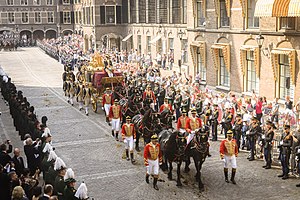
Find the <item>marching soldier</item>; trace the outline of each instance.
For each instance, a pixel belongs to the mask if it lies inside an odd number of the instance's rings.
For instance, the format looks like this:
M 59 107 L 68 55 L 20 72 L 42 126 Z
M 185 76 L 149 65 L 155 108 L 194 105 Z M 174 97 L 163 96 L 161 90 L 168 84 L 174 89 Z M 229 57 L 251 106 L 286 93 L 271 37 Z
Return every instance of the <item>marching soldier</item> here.
M 162 163 L 162 155 L 160 145 L 158 142 L 158 138 L 156 134 L 151 137 L 151 142 L 146 145 L 144 149 L 144 163 L 146 167 L 147 172 L 146 173 L 146 183 L 150 184 L 149 183 L 149 179 L 150 175 L 153 175 L 154 179 L 153 184 L 153 186 L 155 190 L 159 190 L 157 184 L 158 179 L 159 175 L 159 165 L 163 164 Z
M 85 87 L 82 83 L 78 82 L 77 90 L 75 91 L 77 91 L 76 96 L 77 101 L 79 104 L 79 110 L 81 111 L 83 108 L 83 103 L 84 99 L 83 96 Z
M 113 104 L 110 108 L 109 115 L 109 120 L 111 121 L 112 127 L 112 136 L 116 138 L 116 141 L 119 141 L 118 136 L 118 134 L 120 130 L 120 124 L 122 116 L 121 109 L 121 105 L 120 107 L 119 102 L 116 98 L 114 101 L 114 106 Z
M 83 97 L 85 109 L 85 113 L 88 117 L 89 112 L 88 114 L 88 108 L 91 101 L 92 92 L 91 91 L 92 83 L 90 83 L 84 88 L 83 93 Z
M 233 136 L 236 141 L 238 148 L 239 151 L 240 147 L 242 133 L 243 121 L 240 114 L 238 114 L 235 119 L 234 126 L 234 136 Z
M 64 200 L 78 200 L 75 196 L 76 191 L 75 187 L 76 181 L 74 178 L 69 178 L 65 180 L 65 183 L 66 185 L 64 189 Z
M 67 67 L 65 64 L 64 69 L 64 71 L 62 75 L 63 85 L 63 90 L 65 93 L 66 89 L 66 84 L 68 73 Z
M 165 98 L 164 100 L 164 104 L 160 106 L 159 112 L 161 113 L 165 110 L 167 109 L 170 110 L 171 113 L 173 113 L 172 106 L 170 103 L 169 105 L 168 98 Z
M 195 134 L 195 132 L 199 130 L 201 127 L 202 129 L 202 120 L 196 116 L 197 113 L 195 109 L 192 109 L 191 114 L 192 112 L 192 118 L 191 116 L 188 120 L 187 118 L 186 126 L 186 130 L 189 134 L 187 140 L 187 146 L 193 138 Z
M 183 98 L 183 102 L 181 108 L 183 109 L 181 110 L 186 110 L 187 112 L 188 113 L 190 109 L 190 104 L 191 102 L 190 95 L 189 91 L 186 91 L 185 97 Z
M 187 113 L 184 109 L 182 112 L 182 116 L 179 117 L 177 121 L 177 130 L 182 133 L 185 133 L 186 131 L 186 127 L 187 121 L 189 118 L 187 115 Z
M 68 103 L 69 103 L 73 106 L 74 105 L 73 102 L 73 98 L 75 95 L 75 87 L 74 82 L 71 78 L 68 82 L 67 80 L 67 88 L 66 93 L 67 91 L 67 95 L 68 101 L 67 99 Z
M 248 136 L 250 145 L 250 156 L 249 161 L 253 161 L 254 160 L 255 148 L 256 141 L 259 134 L 261 134 L 261 128 L 258 121 L 254 116 L 251 120 L 250 128 Z
M 109 115 L 109 111 L 111 106 L 113 102 L 113 99 L 112 94 L 110 90 L 110 88 L 106 88 L 106 91 L 104 95 L 103 93 L 102 100 L 102 109 L 104 109 L 106 117 L 106 121 L 110 126 Z
M 218 119 L 219 113 L 218 104 L 214 104 L 214 110 L 212 114 L 212 141 L 217 141 L 217 133 L 218 123 Z
M 135 162 L 134 157 L 133 149 L 134 143 L 136 139 L 136 133 L 135 129 L 134 124 L 131 123 L 131 118 L 132 117 L 128 116 L 126 118 L 126 124 L 123 124 L 122 129 L 122 138 L 125 144 L 126 156 L 127 161 L 128 161 L 131 159 L 132 164 L 133 163 Z M 130 159 L 129 158 L 129 150 L 130 152 Z
M 152 103 L 156 104 L 156 98 L 152 90 L 151 91 L 151 87 L 152 86 L 148 85 L 145 92 L 143 94 L 143 100 L 145 104 L 146 105 L 150 105 Z
M 291 148 L 293 143 L 293 136 L 291 132 L 290 131 L 290 125 L 284 125 L 284 133 L 282 134 L 279 146 L 280 151 L 280 155 L 279 155 L 282 167 L 282 174 L 280 175 L 278 175 L 278 177 L 282 177 L 283 180 L 290 178 L 288 177 L 289 169 L 289 164 L 291 152 Z
M 232 137 L 233 137 L 233 133 L 232 130 L 228 130 L 227 135 L 227 139 L 226 139 L 221 142 L 220 149 L 220 156 L 221 158 L 224 162 L 224 168 L 225 182 L 229 183 L 228 176 L 228 166 L 230 162 L 231 164 L 232 170 L 231 179 L 230 179 L 233 184 L 236 184 L 235 179 L 236 170 L 237 166 L 236 158 L 238 155 L 238 150 L 236 142 Z
M 274 136 L 274 129 L 277 129 L 272 121 L 267 121 L 266 124 L 265 136 L 264 134 L 262 137 L 264 140 L 264 158 L 265 156 L 266 165 L 263 166 L 263 168 L 267 169 L 271 169 L 272 160 L 271 155 L 272 145 L 273 147 L 272 143 Z
M 208 103 L 205 108 L 204 115 L 205 115 L 204 118 L 205 116 L 204 121 L 204 125 L 209 126 L 210 124 L 209 123 L 210 117 L 212 113 L 210 106 L 210 103 Z
M 180 89 L 177 89 L 176 92 L 174 100 L 174 105 L 176 117 L 176 120 L 178 120 L 180 116 L 180 111 L 182 99 L 182 96 L 180 92 Z
M 226 110 L 223 117 L 222 122 L 222 126 L 224 130 L 225 134 L 225 138 L 227 138 L 227 131 L 232 129 L 232 124 L 231 124 L 233 117 L 231 113 L 231 109 L 230 106 L 226 106 L 225 108 Z
M 195 108 L 197 112 L 197 113 L 199 117 L 202 113 L 203 109 L 203 100 L 201 99 L 201 95 L 199 92 L 197 95 L 197 99 L 195 103 Z

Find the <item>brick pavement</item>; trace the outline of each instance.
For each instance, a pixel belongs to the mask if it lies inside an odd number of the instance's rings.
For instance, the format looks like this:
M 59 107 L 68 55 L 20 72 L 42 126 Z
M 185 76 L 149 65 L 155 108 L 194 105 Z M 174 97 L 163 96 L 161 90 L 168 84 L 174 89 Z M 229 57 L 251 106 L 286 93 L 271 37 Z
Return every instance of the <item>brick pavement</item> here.
M 199 193 L 193 177 L 195 173 L 193 165 L 189 174 L 183 174 L 183 188 L 176 188 L 176 181 L 168 181 L 165 174 L 161 173 L 162 179 L 166 181 L 157 183 L 161 191 L 157 192 L 144 182 L 144 168 L 141 153 L 137 158 L 137 164 L 133 165 L 122 158 L 124 148 L 122 143 L 114 141 L 110 134 L 110 128 L 106 125 L 103 113 L 91 113 L 88 117 L 77 109 L 77 104 L 73 107 L 66 103 L 61 87 L 62 66 L 35 47 L 15 52 L 0 52 L 0 63 L 15 83 L 18 89 L 22 89 L 31 104 L 35 106 L 39 119 L 44 115 L 48 116 L 49 121 L 48 125 L 53 135 L 53 144 L 56 148 L 56 152 L 66 162 L 67 166 L 73 168 L 78 181 L 85 181 L 88 187 L 89 193 L 95 200 L 106 199 L 228 199 L 280 199 L 284 198 L 293 199 L 298 199 L 300 192 L 294 185 L 300 180 L 292 179 L 282 180 L 276 176 L 280 171 L 275 169 L 265 170 L 260 166 L 264 164 L 260 161 L 249 162 L 246 158 L 247 153 L 241 153 L 238 158 L 237 185 L 227 184 L 224 181 L 222 167 L 218 152 L 219 142 L 212 142 L 211 147 L 212 157 L 207 159 L 203 166 L 202 179 L 205 186 L 205 192 Z M 23 146 L 15 131 L 5 105 L 0 101 L 1 109 L 3 113 L 0 119 L 1 139 L 10 138 L 16 146 Z M 176 180 L 176 166 L 172 177 Z

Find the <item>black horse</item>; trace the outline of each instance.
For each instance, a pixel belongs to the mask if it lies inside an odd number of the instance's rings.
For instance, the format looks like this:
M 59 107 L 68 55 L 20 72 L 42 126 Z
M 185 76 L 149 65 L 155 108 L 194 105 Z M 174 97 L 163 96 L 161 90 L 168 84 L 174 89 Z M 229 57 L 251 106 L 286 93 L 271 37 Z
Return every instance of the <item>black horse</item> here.
M 205 161 L 206 157 L 207 157 L 209 152 L 208 150 L 209 146 L 208 141 L 208 137 L 207 130 L 205 129 L 199 129 L 199 130 L 195 132 L 195 136 L 194 137 L 191 141 L 186 150 L 186 154 L 188 158 L 187 161 L 186 160 L 185 172 L 189 172 L 190 159 L 189 158 L 192 157 L 194 161 L 197 173 L 196 173 L 195 177 L 198 182 L 198 186 L 200 191 L 204 191 L 204 186 L 201 180 L 201 173 L 202 165 Z
M 176 162 L 177 164 L 177 186 L 182 186 L 181 179 L 180 180 L 181 174 L 181 170 L 180 170 L 182 162 L 183 161 L 185 157 L 186 139 L 185 133 L 180 133 L 179 131 L 163 130 L 163 131 L 159 133 L 159 141 L 161 148 L 163 156 L 163 164 L 164 168 L 169 170 L 168 173 L 168 179 L 172 181 L 172 171 L 173 169 L 172 162 Z
M 172 128 L 172 125 L 173 115 L 171 111 L 167 109 L 165 109 L 165 110 L 161 112 L 160 117 L 160 122 L 162 131 L 163 130 Z

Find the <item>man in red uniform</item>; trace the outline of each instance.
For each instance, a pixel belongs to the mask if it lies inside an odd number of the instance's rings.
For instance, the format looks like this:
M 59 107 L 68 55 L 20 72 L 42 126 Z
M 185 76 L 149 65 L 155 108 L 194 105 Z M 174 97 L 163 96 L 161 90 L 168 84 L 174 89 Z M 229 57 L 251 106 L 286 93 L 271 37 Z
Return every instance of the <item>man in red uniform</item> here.
M 192 109 L 191 111 L 192 115 L 193 116 L 189 118 L 186 123 L 186 130 L 189 134 L 187 140 L 187 146 L 193 138 L 195 134 L 195 132 L 199 130 L 201 127 L 202 129 L 202 120 L 196 116 L 197 112 L 195 109 Z
M 120 107 L 119 103 L 117 99 L 114 100 L 114 105 L 111 106 L 109 112 L 109 120 L 111 121 L 112 125 L 112 134 L 113 138 L 115 135 L 115 137 L 118 142 L 118 134 L 120 130 L 120 124 L 122 116 L 121 109 L 121 105 Z M 116 136 L 115 134 L 116 132 Z
M 110 126 L 109 116 L 109 112 L 110 108 L 113 103 L 112 93 L 110 92 L 110 88 L 106 88 L 106 91 L 104 95 L 103 93 L 102 100 L 102 110 L 106 111 L 105 112 L 106 117 L 106 121 Z
M 238 149 L 236 141 L 233 138 L 233 134 L 232 130 L 228 130 L 227 135 L 227 139 L 226 139 L 221 142 L 220 149 L 220 156 L 221 158 L 224 162 L 224 168 L 225 182 L 229 183 L 228 178 L 228 167 L 229 163 L 231 163 L 232 171 L 231 178 L 231 182 L 234 184 L 236 184 L 234 177 L 235 179 L 235 177 L 237 165 L 236 158 L 238 155 Z
M 171 113 L 173 113 L 172 106 L 172 105 L 168 103 L 168 98 L 164 98 L 164 104 L 160 106 L 160 113 L 161 113 L 165 110 L 167 109 L 171 111 Z
M 182 116 L 179 117 L 177 123 L 177 130 L 182 133 L 186 132 L 186 127 L 187 121 L 189 118 L 187 115 L 187 113 L 184 109 L 182 112 Z
M 156 106 L 156 98 L 152 90 L 151 91 L 151 87 L 149 84 L 146 89 L 146 91 L 144 91 L 143 96 L 143 100 L 147 105 L 151 105 L 149 104 L 154 103 Z
M 127 161 L 128 161 L 131 159 L 132 164 L 133 163 L 135 162 L 134 157 L 133 151 L 133 147 L 135 140 L 136 136 L 136 132 L 135 129 L 134 124 L 131 123 L 131 117 L 129 116 L 126 117 L 126 122 L 122 127 L 122 138 L 125 144 L 126 156 Z M 129 150 L 130 152 L 130 159 L 129 158 Z
M 158 138 L 156 134 L 151 137 L 151 142 L 146 145 L 144 149 L 144 163 L 146 167 L 147 172 L 146 173 L 146 181 L 149 185 L 149 178 L 150 174 L 154 176 L 153 186 L 155 190 L 159 190 L 157 184 L 159 173 L 159 165 L 163 164 L 162 163 L 162 155 L 160 145 L 158 142 Z

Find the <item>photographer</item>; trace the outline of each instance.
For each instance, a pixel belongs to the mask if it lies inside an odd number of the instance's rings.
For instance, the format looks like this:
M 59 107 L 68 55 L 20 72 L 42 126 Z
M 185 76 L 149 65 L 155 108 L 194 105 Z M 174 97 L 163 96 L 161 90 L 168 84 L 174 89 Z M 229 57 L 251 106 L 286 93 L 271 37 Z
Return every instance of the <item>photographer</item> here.
M 8 164 L 10 160 L 11 162 L 11 156 L 8 154 L 12 152 L 12 146 L 10 140 L 7 140 L 6 142 L 0 145 L 0 163 L 2 166 L 6 166 L 7 162 Z M 7 150 L 7 146 L 8 144 L 8 148 Z

